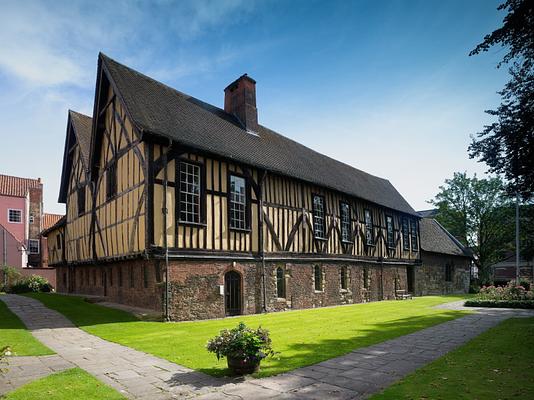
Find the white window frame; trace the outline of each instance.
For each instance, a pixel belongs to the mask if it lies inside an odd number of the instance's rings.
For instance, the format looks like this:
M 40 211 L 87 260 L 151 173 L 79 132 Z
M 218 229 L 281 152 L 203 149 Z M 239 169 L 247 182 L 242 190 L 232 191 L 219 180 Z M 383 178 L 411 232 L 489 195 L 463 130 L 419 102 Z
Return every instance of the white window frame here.
M 312 202 L 313 210 L 312 208 L 313 219 L 314 237 L 315 239 L 326 240 L 326 214 L 325 197 L 317 194 L 313 194 L 312 198 Z M 315 201 L 318 200 L 318 202 Z
M 230 202 L 229 214 L 230 229 L 241 230 L 245 230 L 248 228 L 247 223 L 247 182 L 244 177 L 234 174 L 230 174 L 229 182 L 230 182 L 229 198 Z M 236 191 L 237 182 L 242 182 L 243 184 L 243 192 Z
M 23 223 L 22 218 L 22 209 L 16 209 L 8 208 L 7 213 L 8 222 L 10 223 L 14 223 L 21 224 Z M 10 213 L 11 211 L 15 211 L 20 213 L 20 216 L 19 221 L 12 221 L 10 217 Z
M 178 219 L 180 223 L 191 224 L 200 224 L 202 216 L 202 171 L 200 165 L 184 161 L 179 161 L 179 183 L 180 187 L 179 194 L 179 212 Z
M 28 250 L 29 254 L 40 254 L 40 243 L 38 239 L 29 239 L 28 244 Z M 35 243 L 36 243 L 37 251 L 32 251 L 32 242 Z

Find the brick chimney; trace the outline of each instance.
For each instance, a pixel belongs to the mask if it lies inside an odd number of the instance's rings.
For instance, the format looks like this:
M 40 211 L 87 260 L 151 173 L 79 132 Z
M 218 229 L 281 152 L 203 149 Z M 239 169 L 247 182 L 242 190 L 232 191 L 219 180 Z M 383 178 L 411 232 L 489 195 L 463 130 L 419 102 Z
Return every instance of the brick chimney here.
M 251 78 L 246 74 L 244 74 L 225 88 L 225 95 L 224 110 L 228 113 L 232 114 L 237 117 L 246 130 L 257 133 L 258 129 L 258 120 L 256 104 L 256 93 L 255 89 L 256 81 Z

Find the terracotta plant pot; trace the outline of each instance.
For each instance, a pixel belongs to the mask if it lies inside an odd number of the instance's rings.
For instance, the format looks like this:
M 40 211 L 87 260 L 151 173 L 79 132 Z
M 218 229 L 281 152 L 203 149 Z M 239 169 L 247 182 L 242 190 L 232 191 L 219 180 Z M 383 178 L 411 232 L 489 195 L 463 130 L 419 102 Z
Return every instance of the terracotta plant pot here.
M 261 359 L 256 359 L 248 360 L 241 358 L 236 358 L 228 356 L 227 359 L 228 368 L 236 375 L 242 375 L 251 374 L 259 371 Z

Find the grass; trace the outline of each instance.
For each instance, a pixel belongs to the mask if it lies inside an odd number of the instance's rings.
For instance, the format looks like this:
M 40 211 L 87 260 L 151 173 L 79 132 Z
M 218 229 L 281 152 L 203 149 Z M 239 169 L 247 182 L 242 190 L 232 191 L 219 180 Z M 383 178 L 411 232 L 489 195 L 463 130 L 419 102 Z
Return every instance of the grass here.
M 118 400 L 126 399 L 120 393 L 102 383 L 87 373 L 78 368 L 75 368 L 50 375 L 27 384 L 5 395 L 2 400 L 60 400 L 83 399 Z
M 256 376 L 269 376 L 319 362 L 348 353 L 354 349 L 367 346 L 403 335 L 462 316 L 465 312 L 436 309 L 432 306 L 463 298 L 456 296 L 430 296 L 407 301 L 387 301 L 364 304 L 237 317 L 217 320 L 171 323 L 140 321 L 125 312 L 85 302 L 82 298 L 52 294 L 29 294 L 49 307 L 62 313 L 81 329 L 100 337 L 168 360 L 214 376 L 227 374 L 226 360 L 217 361 L 216 356 L 206 351 L 205 346 L 208 339 L 216 335 L 221 329 L 234 327 L 241 321 L 252 327 L 262 326 L 270 330 L 275 350 L 280 352 L 279 357 L 266 359 L 262 363 L 262 369 Z
M 34 356 L 55 354 L 52 351 L 35 339 L 16 315 L 12 313 L 4 303 L 0 300 L 0 349 L 1 349 L 8 345 L 16 356 Z
M 507 320 L 472 340 L 458 349 L 422 368 L 372 398 L 374 400 L 431 399 L 449 400 L 472 399 L 497 400 L 534 398 L 534 370 L 531 365 L 534 354 L 533 340 L 534 334 L 534 318 L 516 318 Z

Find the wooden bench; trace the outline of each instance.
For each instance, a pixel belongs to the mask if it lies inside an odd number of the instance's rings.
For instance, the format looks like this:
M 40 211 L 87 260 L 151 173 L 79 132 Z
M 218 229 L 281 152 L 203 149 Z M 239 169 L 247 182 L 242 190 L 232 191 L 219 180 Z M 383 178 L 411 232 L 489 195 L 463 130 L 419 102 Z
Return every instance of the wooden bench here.
M 396 298 L 397 300 L 401 300 L 412 299 L 412 295 L 411 293 L 407 293 L 406 290 L 396 290 Z

